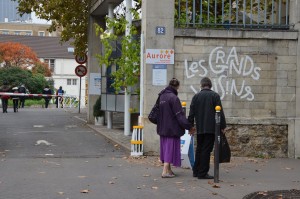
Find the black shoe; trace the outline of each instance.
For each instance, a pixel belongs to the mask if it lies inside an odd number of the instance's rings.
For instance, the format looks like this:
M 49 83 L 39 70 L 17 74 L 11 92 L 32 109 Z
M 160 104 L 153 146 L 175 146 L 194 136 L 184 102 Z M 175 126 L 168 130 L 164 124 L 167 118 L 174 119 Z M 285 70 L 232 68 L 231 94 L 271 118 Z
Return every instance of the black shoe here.
M 214 177 L 209 175 L 209 174 L 204 175 L 206 176 L 199 176 L 198 179 L 214 179 Z

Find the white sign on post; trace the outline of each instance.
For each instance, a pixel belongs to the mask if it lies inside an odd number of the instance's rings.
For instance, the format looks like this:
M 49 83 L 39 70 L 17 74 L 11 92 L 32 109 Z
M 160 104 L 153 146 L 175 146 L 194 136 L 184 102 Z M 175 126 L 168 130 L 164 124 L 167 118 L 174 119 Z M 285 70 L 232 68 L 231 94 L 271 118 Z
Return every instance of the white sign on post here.
M 146 64 L 174 64 L 174 49 L 146 49 Z
M 101 93 L 101 74 L 99 73 L 90 73 L 89 84 L 89 94 L 94 95 L 100 95 Z
M 154 66 L 153 64 L 152 79 L 152 85 L 159 86 L 163 86 L 167 85 L 167 65 L 165 64 L 155 64 Z

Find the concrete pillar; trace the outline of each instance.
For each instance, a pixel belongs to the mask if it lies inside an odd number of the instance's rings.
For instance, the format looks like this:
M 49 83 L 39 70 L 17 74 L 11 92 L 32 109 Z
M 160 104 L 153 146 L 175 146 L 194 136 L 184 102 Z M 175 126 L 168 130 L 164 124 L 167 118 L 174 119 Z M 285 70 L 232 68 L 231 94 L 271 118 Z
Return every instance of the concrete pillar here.
M 96 23 L 103 27 L 105 27 L 105 22 L 104 18 L 97 18 L 91 15 L 90 14 L 89 20 L 89 24 L 88 47 L 89 45 L 88 54 L 88 71 L 87 78 L 89 82 L 90 77 L 90 73 L 99 73 L 101 72 L 101 68 L 99 67 L 99 63 L 97 57 L 96 59 L 96 54 L 100 54 L 101 52 L 101 45 L 99 36 L 96 36 L 95 28 L 94 24 Z M 100 90 L 98 95 L 92 95 L 88 94 L 87 115 L 87 119 L 88 123 L 93 124 L 94 124 L 93 107 L 96 101 L 100 94 Z
M 295 153 L 294 157 L 296 158 L 300 157 L 300 39 L 300 35 L 298 31 L 298 36 L 297 55 L 297 69 L 296 74 L 297 72 L 296 79 L 296 114 L 294 132 L 295 140 L 294 138 L 295 149 Z M 294 28 L 299 31 L 300 31 L 300 11 L 299 13 L 300 7 L 300 0 L 291 0 L 290 3 L 290 24 L 295 24 Z
M 174 49 L 174 0 L 170 0 L 156 1 L 142 0 L 142 32 L 145 39 L 144 44 L 146 49 Z M 144 102 L 144 118 L 147 118 L 151 108 L 155 103 L 159 92 L 166 86 L 152 86 L 152 65 L 147 64 L 146 65 L 144 61 L 144 89 L 145 91 L 143 96 Z M 145 152 L 153 151 L 155 152 L 159 152 L 159 147 L 157 147 L 158 140 L 158 136 L 156 136 L 156 126 L 150 123 L 148 119 L 144 119 L 144 134 Z M 167 65 L 167 83 L 174 75 L 174 65 Z M 165 27 L 165 35 L 156 35 L 156 26 Z

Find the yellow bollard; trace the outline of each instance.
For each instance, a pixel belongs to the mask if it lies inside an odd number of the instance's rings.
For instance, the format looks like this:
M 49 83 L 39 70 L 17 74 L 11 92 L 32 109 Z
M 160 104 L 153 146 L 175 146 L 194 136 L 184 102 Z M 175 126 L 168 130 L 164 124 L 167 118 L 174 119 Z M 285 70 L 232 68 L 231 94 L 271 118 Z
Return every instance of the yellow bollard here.
M 131 142 L 131 156 L 139 156 L 143 155 L 143 126 L 133 126 L 133 130 Z

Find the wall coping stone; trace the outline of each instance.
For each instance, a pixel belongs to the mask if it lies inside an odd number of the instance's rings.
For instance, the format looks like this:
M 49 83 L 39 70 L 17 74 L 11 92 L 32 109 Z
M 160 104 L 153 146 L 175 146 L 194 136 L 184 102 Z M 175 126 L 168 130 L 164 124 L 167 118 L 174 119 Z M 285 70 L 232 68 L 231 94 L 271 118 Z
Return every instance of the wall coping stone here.
M 288 30 L 284 31 L 276 30 L 233 30 L 207 29 L 185 28 L 175 28 L 174 32 L 174 36 L 177 37 L 184 37 L 215 38 L 237 39 L 266 39 L 273 40 L 277 39 L 290 40 L 296 40 L 298 39 L 299 31 L 295 30 Z
M 250 125 L 287 125 L 291 122 L 295 121 L 295 118 L 250 118 L 232 117 L 226 117 L 226 123 L 229 124 L 233 124 Z

